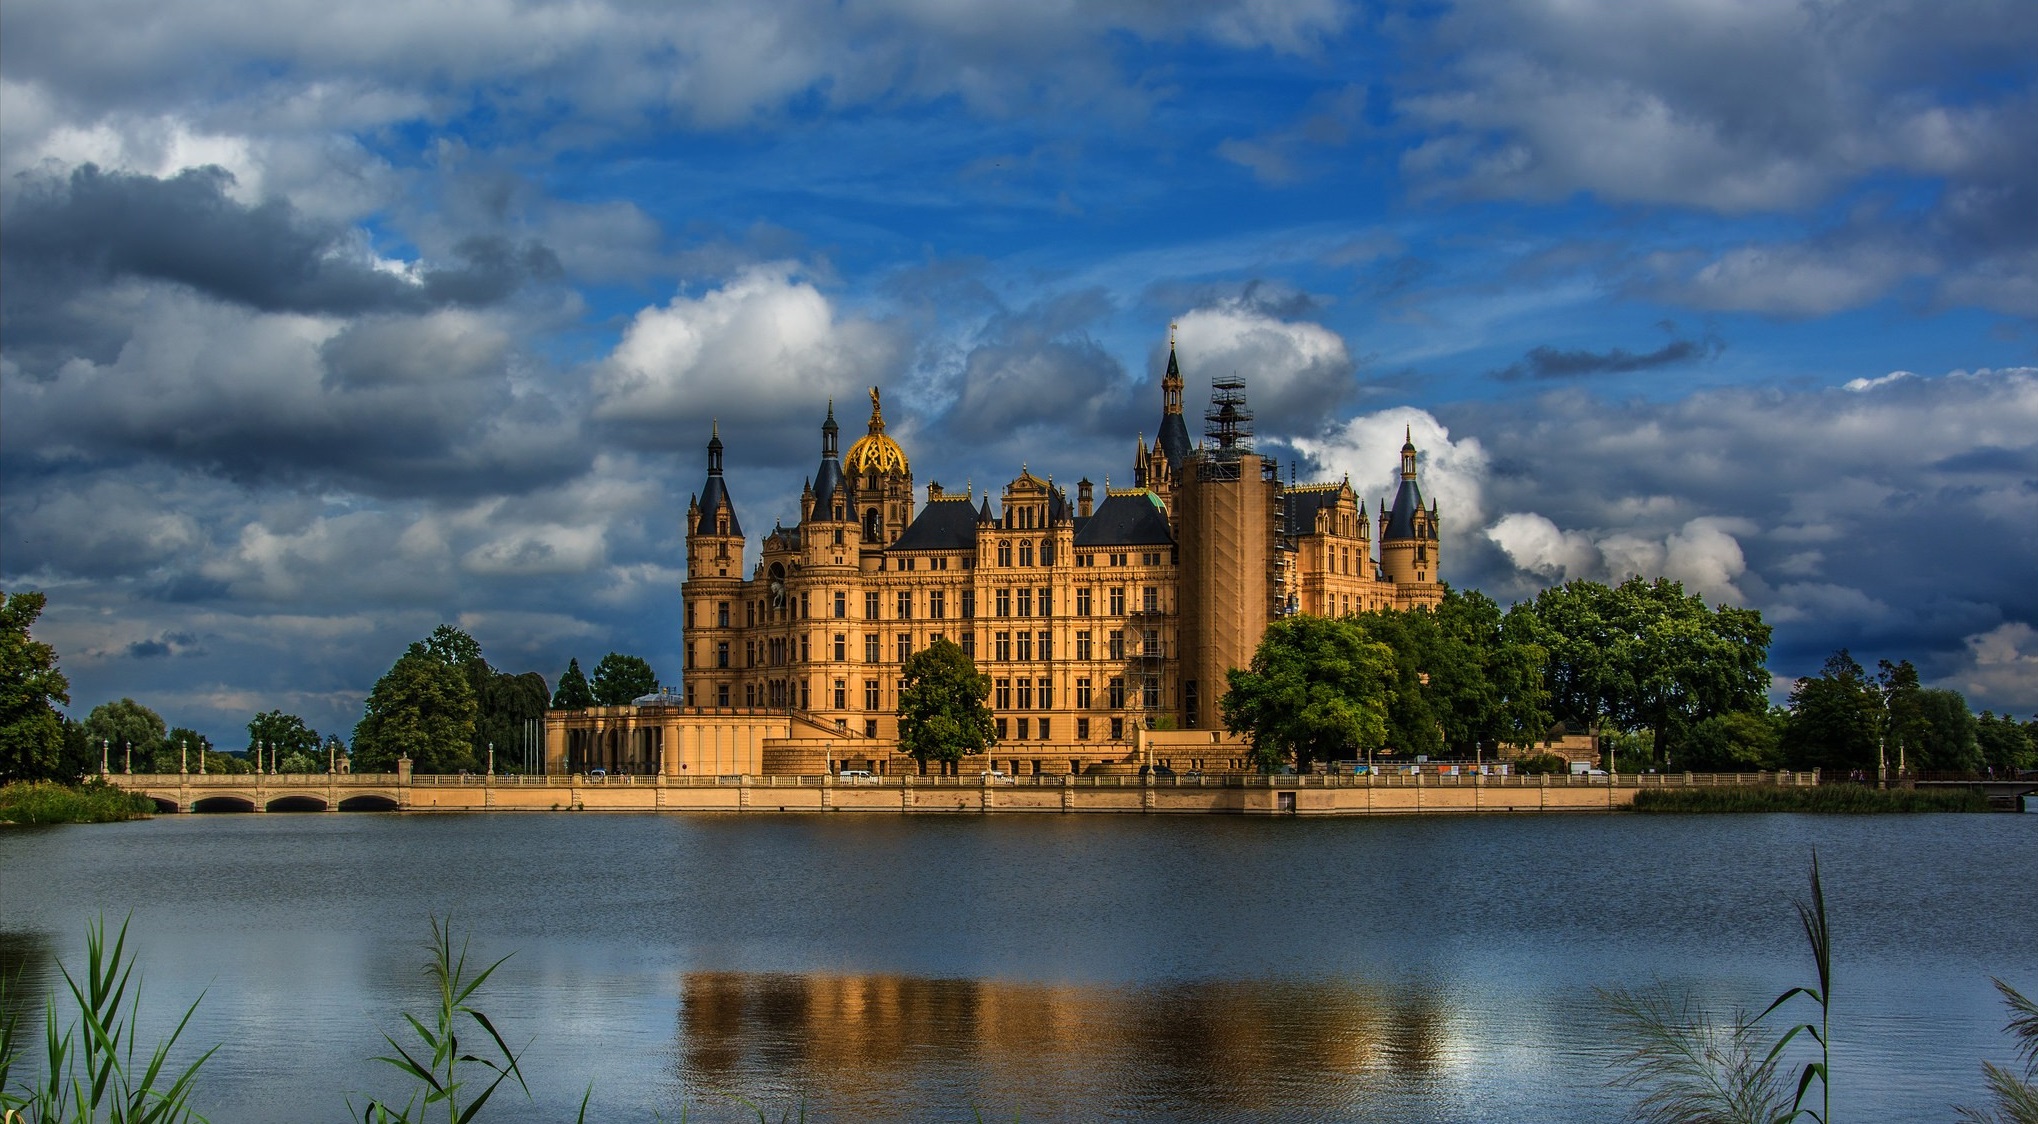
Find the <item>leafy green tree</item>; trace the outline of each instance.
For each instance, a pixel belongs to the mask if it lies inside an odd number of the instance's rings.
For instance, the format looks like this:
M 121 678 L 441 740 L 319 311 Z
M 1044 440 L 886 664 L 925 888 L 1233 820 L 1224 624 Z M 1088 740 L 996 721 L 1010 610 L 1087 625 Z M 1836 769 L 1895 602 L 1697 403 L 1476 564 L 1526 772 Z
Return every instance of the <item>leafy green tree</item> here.
M 180 768 L 187 767 L 194 772 L 198 769 L 201 755 L 212 748 L 210 741 L 204 734 L 187 727 L 176 727 L 167 731 L 153 765 L 153 771 L 160 773 L 177 773 Z
M 1995 715 L 1992 711 L 1984 710 L 1977 720 L 1976 733 L 1978 746 L 1984 766 L 2000 773 L 2028 769 L 2038 764 L 2038 746 L 2033 745 L 2025 727 L 2020 725 L 2009 715 Z
M 426 652 L 446 664 L 463 670 L 475 664 L 485 664 L 479 643 L 468 633 L 451 625 L 441 624 L 422 642 Z
M 552 694 L 542 675 L 536 672 L 517 674 L 492 672 L 479 699 L 475 738 L 478 759 L 485 760 L 487 748 L 492 745 L 497 751 L 497 771 L 508 771 L 523 744 L 526 726 L 530 720 L 543 717 Z
M 557 690 L 551 701 L 551 709 L 562 710 L 580 710 L 596 705 L 594 693 L 576 658 L 571 658 L 567 669 L 561 676 Z
M 1528 607 L 1516 606 L 1532 624 L 1530 632 L 1547 653 L 1550 696 L 1555 714 L 1582 722 L 1596 734 L 1606 722 L 1626 731 L 1649 730 L 1654 764 L 1665 767 L 1679 757 L 1679 745 L 1693 727 L 1713 716 L 1763 707 L 1770 679 L 1765 666 L 1771 631 L 1758 612 L 1722 605 L 1712 609 L 1673 580 L 1633 577 L 1614 588 L 1580 580 L 1543 591 Z
M 447 773 L 476 768 L 472 748 L 477 702 L 465 671 L 433 653 L 424 643 L 414 643 L 375 684 L 368 697 L 363 718 L 354 730 L 354 769 L 359 772 L 392 772 L 399 757 L 409 757 L 417 773 Z
M 1789 700 L 1790 715 L 1780 744 L 1786 761 L 1794 769 L 1820 768 L 1832 771 L 1873 770 L 1876 764 L 1881 708 L 1877 687 L 1844 647 L 1827 659 L 1819 676 L 1800 679 L 1793 688 Z
M 1504 617 L 1496 603 L 1481 593 L 1447 589 L 1438 605 L 1409 611 L 1382 610 L 1350 617 L 1371 639 L 1390 646 L 1396 655 L 1396 687 L 1389 704 L 1387 744 L 1405 753 L 1434 755 L 1445 748 L 1459 755 L 1492 754 L 1502 743 L 1523 744 L 1549 728 L 1548 693 L 1544 678 L 1545 655 L 1520 620 Z
M 164 744 L 167 730 L 164 719 L 156 712 L 129 697 L 95 706 L 84 721 L 84 732 L 90 745 L 96 747 L 106 742 L 106 760 L 111 771 L 122 772 L 130 758 L 136 771 L 153 771 L 159 751 Z
M 1770 708 L 1764 711 L 1738 711 L 1706 718 L 1693 727 L 1684 744 L 1682 766 L 1693 771 L 1720 772 L 1750 772 L 1779 769 L 1783 762 L 1781 739 L 1789 713 L 1780 708 Z
M 286 773 L 324 773 L 327 766 L 321 751 L 324 739 L 298 716 L 273 710 L 256 715 L 247 725 L 249 753 L 255 752 L 258 743 L 272 756 L 278 772 Z
M 35 591 L 11 594 L 0 591 L 0 782 L 20 780 L 76 779 L 66 768 L 66 729 L 64 720 L 53 704 L 69 704 L 68 681 L 58 667 L 54 647 L 33 639 L 29 632 L 45 606 L 45 595 Z
M 592 676 L 590 684 L 596 703 L 606 706 L 625 705 L 634 699 L 655 692 L 660 684 L 651 666 L 642 658 L 610 651 L 599 661 Z
M 982 752 L 995 743 L 993 718 L 987 701 L 991 688 L 991 678 L 978 672 L 972 659 L 950 640 L 938 639 L 909 657 L 903 668 L 898 708 L 901 747 L 923 765 L 931 761 L 956 762 L 968 754 Z
M 1929 688 L 1920 691 L 1917 704 L 1924 735 L 1916 742 L 1908 762 L 1913 769 L 1954 772 L 1978 772 L 1983 763 L 1978 737 L 1977 722 L 1964 697 L 1955 690 Z
M 1314 762 L 1353 758 L 1382 745 L 1386 739 L 1388 710 L 1398 683 L 1395 651 L 1373 639 L 1350 618 L 1335 620 L 1304 615 L 1286 618 L 1269 626 L 1248 669 L 1231 669 L 1227 674 L 1228 690 L 1218 703 L 1228 730 L 1246 735 L 1258 767 L 1269 771 L 1291 761 L 1299 769 Z

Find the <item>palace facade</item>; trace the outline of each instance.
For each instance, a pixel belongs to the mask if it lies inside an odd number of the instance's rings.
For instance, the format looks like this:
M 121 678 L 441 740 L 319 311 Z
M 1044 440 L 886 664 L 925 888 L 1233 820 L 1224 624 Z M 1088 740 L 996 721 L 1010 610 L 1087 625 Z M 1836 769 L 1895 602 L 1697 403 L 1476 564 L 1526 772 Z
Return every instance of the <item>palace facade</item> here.
M 776 715 L 783 761 L 816 759 L 800 770 L 913 767 L 896 755 L 898 690 L 905 660 L 939 638 L 956 642 L 991 679 L 997 741 L 987 764 L 1017 775 L 1068 772 L 1126 759 L 1136 730 L 1219 731 L 1226 670 L 1247 665 L 1268 622 L 1293 613 L 1328 615 L 1435 604 L 1441 597 L 1438 508 L 1422 498 L 1413 443 L 1402 446 L 1398 492 L 1371 513 L 1348 481 L 1284 485 L 1275 465 L 1252 451 L 1252 418 L 1241 381 L 1216 381 L 1201 443 L 1192 443 L 1182 404 L 1183 380 L 1171 345 L 1157 439 L 1136 444 L 1133 487 L 1098 491 L 1088 478 L 1077 481 L 1074 494 L 1024 468 L 994 495 L 916 487 L 907 451 L 889 434 L 875 387 L 866 432 L 842 452 L 832 401 L 820 429 L 819 459 L 793 521 L 772 527 L 753 558 L 726 474 L 718 430 L 707 442 L 707 478 L 687 509 L 682 687 L 632 710 L 623 749 L 581 723 L 547 757 L 564 767 L 593 762 L 672 773 L 755 771 L 761 734 L 717 764 L 720 748 L 703 748 L 704 720 L 735 726 Z M 1238 747 L 1227 737 L 1216 761 L 1177 756 L 1188 767 L 1223 768 Z

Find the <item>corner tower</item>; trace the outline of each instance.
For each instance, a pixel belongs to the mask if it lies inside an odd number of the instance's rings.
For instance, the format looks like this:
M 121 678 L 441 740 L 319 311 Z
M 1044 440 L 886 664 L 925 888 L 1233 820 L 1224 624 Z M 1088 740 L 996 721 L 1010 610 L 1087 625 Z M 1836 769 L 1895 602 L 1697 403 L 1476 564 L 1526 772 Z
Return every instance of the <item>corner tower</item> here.
M 1400 484 L 1390 509 L 1383 503 L 1378 538 L 1382 571 L 1385 577 L 1397 586 L 1397 603 L 1405 599 L 1399 587 L 1434 585 L 1438 580 L 1439 517 L 1434 502 L 1425 509 L 1417 475 L 1417 452 L 1409 429 L 1401 453 Z

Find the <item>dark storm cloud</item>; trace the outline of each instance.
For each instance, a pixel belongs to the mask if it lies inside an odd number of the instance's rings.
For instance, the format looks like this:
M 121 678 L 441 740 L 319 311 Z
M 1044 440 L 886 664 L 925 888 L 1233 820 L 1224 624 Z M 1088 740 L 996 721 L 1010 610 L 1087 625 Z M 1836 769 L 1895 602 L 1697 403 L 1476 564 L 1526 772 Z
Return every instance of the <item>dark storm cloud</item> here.
M 1771 667 L 1783 675 L 1814 673 L 1824 654 L 1842 645 L 1877 656 L 1914 659 L 1929 675 L 1982 684 L 1979 704 L 2038 705 L 2038 681 L 1975 662 L 1976 637 L 2038 623 L 2038 599 L 2029 576 L 2038 570 L 2038 444 L 2038 371 L 2015 370 L 1864 382 L 1858 389 L 1713 389 L 1669 402 L 1620 401 L 1568 390 L 1523 403 L 1459 404 L 1446 411 L 1454 432 L 1476 434 L 1490 456 L 1483 484 L 1486 526 L 1506 556 L 1485 551 L 1452 560 L 1453 580 L 1507 597 L 1574 576 L 1617 581 L 1637 559 L 1654 559 L 1662 572 L 1713 566 L 1740 601 L 1762 610 L 1777 629 Z
M 1714 358 L 1724 349 L 1724 342 L 1712 335 L 1701 339 L 1674 339 L 1654 351 L 1637 354 L 1622 348 L 1613 348 L 1603 352 L 1568 350 L 1545 346 L 1533 347 L 1520 361 L 1490 373 L 1490 377 L 1502 381 L 1566 379 L 1599 375 L 1632 373 Z
M 539 243 L 516 244 L 499 236 L 466 237 L 453 246 L 454 265 L 422 268 L 413 279 L 379 268 L 343 227 L 312 221 L 281 198 L 245 205 L 230 197 L 233 175 L 218 166 L 187 169 L 169 178 L 100 169 L 87 163 L 65 177 L 44 179 L 21 193 L 7 214 L 8 236 L 0 253 L 15 281 L 76 287 L 128 276 L 174 282 L 223 300 L 266 311 L 354 314 L 376 310 L 422 310 L 449 305 L 482 306 L 501 302 L 529 280 L 556 278 L 561 269 L 554 253 Z

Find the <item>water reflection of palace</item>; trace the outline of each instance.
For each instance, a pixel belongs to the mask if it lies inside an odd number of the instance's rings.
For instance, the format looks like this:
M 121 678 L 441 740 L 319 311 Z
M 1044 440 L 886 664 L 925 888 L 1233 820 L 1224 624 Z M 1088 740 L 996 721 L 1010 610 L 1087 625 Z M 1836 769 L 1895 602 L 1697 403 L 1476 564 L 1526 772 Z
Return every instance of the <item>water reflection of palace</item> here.
M 1170 1103 L 1191 1109 L 1286 1110 L 1350 1105 L 1366 1096 L 1360 1085 L 1386 1075 L 1427 1078 L 1446 1056 L 1445 1006 L 1430 992 L 1338 981 L 1198 981 L 1115 987 L 886 976 L 692 973 L 682 977 L 677 1049 L 680 1077 L 692 1090 L 740 1092 L 797 1073 L 831 1117 L 873 1119 L 971 1103 L 1023 1108 L 1025 1117 L 1128 1102 L 1165 1117 Z M 908 1094 L 941 1100 L 943 1089 L 953 1103 L 912 1106 L 898 1100 Z

